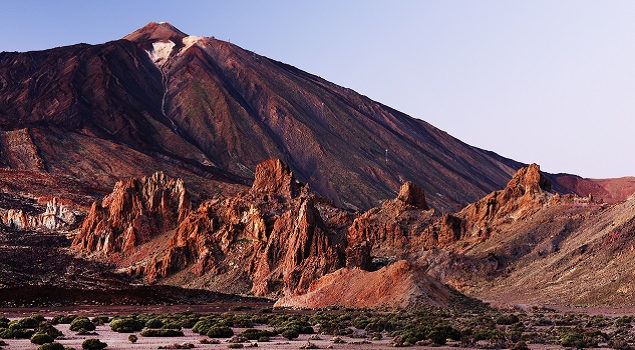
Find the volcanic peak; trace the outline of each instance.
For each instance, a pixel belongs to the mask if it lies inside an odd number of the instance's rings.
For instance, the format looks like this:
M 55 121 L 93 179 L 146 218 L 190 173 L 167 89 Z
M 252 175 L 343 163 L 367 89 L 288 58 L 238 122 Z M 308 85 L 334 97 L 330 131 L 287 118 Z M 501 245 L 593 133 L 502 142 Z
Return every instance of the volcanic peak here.
M 178 43 L 184 38 L 188 36 L 188 35 L 184 33 L 169 23 L 165 22 L 150 22 L 145 26 L 130 34 L 126 35 L 123 39 L 130 41 L 141 43 L 151 41 L 170 41 Z

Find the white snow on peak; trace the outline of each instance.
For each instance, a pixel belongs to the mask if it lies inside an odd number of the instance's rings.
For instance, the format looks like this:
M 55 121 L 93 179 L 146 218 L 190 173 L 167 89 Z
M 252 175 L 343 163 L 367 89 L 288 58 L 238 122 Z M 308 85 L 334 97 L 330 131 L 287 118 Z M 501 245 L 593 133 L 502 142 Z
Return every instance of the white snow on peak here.
M 156 66 L 160 68 L 165 64 L 175 45 L 175 43 L 171 41 L 164 42 L 160 41 L 152 43 L 153 49 L 152 51 L 146 51 L 152 61 Z
M 187 36 L 182 39 L 182 42 L 184 45 L 180 52 L 183 52 L 190 48 L 190 47 L 194 45 L 205 38 L 200 36 Z

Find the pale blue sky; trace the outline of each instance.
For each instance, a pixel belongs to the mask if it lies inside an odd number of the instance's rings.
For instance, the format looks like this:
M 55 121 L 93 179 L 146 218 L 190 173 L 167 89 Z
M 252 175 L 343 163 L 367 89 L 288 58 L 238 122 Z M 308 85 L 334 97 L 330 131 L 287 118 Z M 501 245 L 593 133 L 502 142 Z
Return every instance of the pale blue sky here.
M 285 62 L 368 96 L 414 117 L 425 120 L 469 144 L 496 152 L 519 161 L 540 163 L 544 171 L 573 173 L 588 177 L 617 177 L 635 174 L 632 152 L 635 146 L 635 1 L 534 0 L 530 1 L 489 0 L 387 1 L 354 0 L 306 1 L 84 1 L 3 1 L 0 16 L 0 51 L 28 51 L 83 42 L 94 44 L 120 38 L 151 21 L 168 21 L 190 35 L 214 36 L 271 58 Z

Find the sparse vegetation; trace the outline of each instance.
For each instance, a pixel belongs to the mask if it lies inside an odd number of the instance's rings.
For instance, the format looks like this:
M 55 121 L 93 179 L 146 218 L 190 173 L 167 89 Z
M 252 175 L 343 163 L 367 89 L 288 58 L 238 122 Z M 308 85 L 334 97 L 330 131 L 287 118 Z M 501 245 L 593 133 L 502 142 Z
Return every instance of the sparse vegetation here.
M 228 327 L 224 326 L 219 326 L 221 327 L 214 327 L 210 328 L 206 335 L 211 338 L 228 338 L 234 335 L 234 333 L 232 329 Z
M 98 339 L 92 338 L 91 338 L 84 340 L 82 343 L 82 349 L 92 350 L 96 350 L 103 349 L 107 347 L 106 343 L 102 342 Z
M 95 324 L 92 322 L 86 317 L 76 317 L 70 324 L 69 330 L 78 332 L 82 330 L 87 331 L 94 331 L 96 328 Z
M 141 321 L 131 317 L 127 317 L 125 318 L 117 318 L 112 320 L 109 325 L 112 330 L 116 332 L 123 333 L 129 333 L 141 331 L 144 327 L 144 323 Z
M 66 350 L 66 349 L 61 343 L 53 342 L 51 343 L 47 343 L 42 345 L 37 348 L 37 350 Z
M 140 334 L 141 336 L 148 337 L 174 337 L 183 336 L 184 334 L 182 331 L 173 329 L 144 329 Z
M 355 309 L 340 309 L 335 311 L 323 310 L 308 314 L 287 313 L 280 311 L 273 313 L 260 312 L 240 314 L 229 313 L 202 315 L 193 313 L 171 314 L 138 314 L 125 317 L 114 317 L 108 326 L 116 332 L 141 332 L 127 336 L 131 344 L 138 340 L 137 334 L 144 337 L 180 337 L 185 335 L 181 329 L 190 326 L 195 333 L 212 338 L 229 339 L 229 343 L 248 347 L 255 346 L 253 341 L 266 342 L 275 337 L 295 340 L 302 334 L 312 334 L 307 341 L 318 343 L 332 338 L 332 343 L 366 344 L 370 341 L 399 347 L 416 345 L 427 346 L 436 346 L 448 343 L 452 346 L 479 348 L 506 348 L 516 350 L 527 350 L 531 344 L 577 348 L 603 347 L 624 350 L 632 350 L 635 345 L 635 330 L 632 326 L 633 319 L 629 317 L 590 316 L 583 314 L 564 314 L 545 309 L 535 309 L 526 313 L 515 310 L 505 311 L 498 310 L 456 311 L 425 310 L 413 311 L 377 312 Z M 60 347 L 53 340 L 63 335 L 52 323 L 34 315 L 16 320 L 0 319 L 0 337 L 30 339 L 35 344 L 47 345 L 54 349 Z M 69 329 L 83 331 L 107 320 L 74 316 L 57 316 L 57 322 L 71 320 Z M 204 338 L 200 343 L 220 343 L 220 340 Z M 98 348 L 99 344 L 95 343 L 88 348 Z M 243 330 L 235 334 L 237 327 Z M 330 337 L 320 336 L 317 331 Z M 253 327 L 244 329 L 246 324 Z
M 30 340 L 32 344 L 42 345 L 46 343 L 51 343 L 55 340 L 50 335 L 42 333 L 35 333 L 31 338 Z

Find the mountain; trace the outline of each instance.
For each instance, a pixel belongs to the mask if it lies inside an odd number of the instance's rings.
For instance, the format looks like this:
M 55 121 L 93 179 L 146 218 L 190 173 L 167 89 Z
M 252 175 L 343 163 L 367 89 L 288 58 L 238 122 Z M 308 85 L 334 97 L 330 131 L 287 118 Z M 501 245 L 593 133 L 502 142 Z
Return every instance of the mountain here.
M 107 193 L 117 180 L 129 177 L 143 177 L 160 170 L 187 181 L 197 197 L 211 197 L 222 184 L 250 185 L 257 164 L 267 159 L 278 158 L 288 164 L 299 179 L 310 184 L 312 190 L 334 201 L 336 205 L 352 208 L 368 209 L 395 195 L 402 183 L 412 180 L 427 191 L 429 204 L 437 210 L 449 211 L 475 200 L 503 185 L 521 164 L 463 143 L 423 121 L 413 118 L 318 77 L 212 37 L 188 36 L 167 23 L 151 23 L 122 39 L 99 45 L 82 44 L 36 52 L 0 54 L 0 126 L 4 140 L 2 152 L 5 168 L 67 177 L 93 189 L 91 200 Z
M 349 306 L 376 307 L 444 306 L 471 302 L 458 292 L 489 300 L 607 304 L 612 294 L 626 302 L 633 292 L 628 276 L 632 219 L 633 178 L 594 180 L 566 174 L 545 174 L 534 164 L 529 166 L 465 144 L 428 124 L 310 74 L 214 38 L 189 36 L 167 23 L 151 23 L 120 40 L 97 45 L 82 44 L 36 52 L 0 54 L 0 248 L 4 253 L 0 258 L 3 288 L 30 288 L 89 288 L 114 293 L 135 285 L 167 285 L 280 298 L 279 305 L 324 306 L 336 301 Z M 34 260 L 33 266 L 20 271 L 24 261 Z

